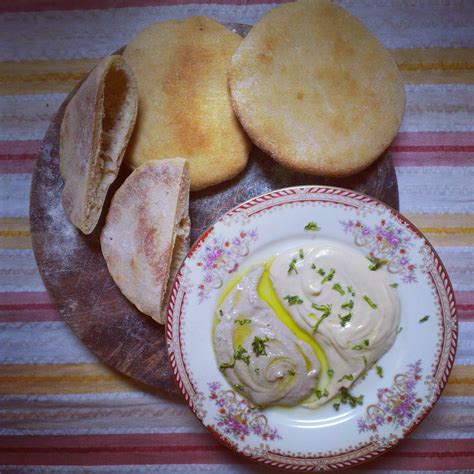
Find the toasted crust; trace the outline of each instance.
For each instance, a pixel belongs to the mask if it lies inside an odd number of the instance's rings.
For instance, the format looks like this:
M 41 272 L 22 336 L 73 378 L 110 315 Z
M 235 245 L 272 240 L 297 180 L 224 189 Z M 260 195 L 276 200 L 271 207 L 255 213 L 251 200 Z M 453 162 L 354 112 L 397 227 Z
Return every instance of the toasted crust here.
M 190 225 L 188 212 L 189 204 L 189 173 L 186 160 L 181 158 L 148 161 L 133 171 L 114 195 L 101 236 L 101 248 L 110 273 L 115 282 L 127 299 L 133 303 L 138 309 L 160 323 L 164 324 L 167 299 L 168 282 L 173 280 L 188 250 Z
M 232 110 L 226 75 L 232 55 L 242 38 L 208 17 L 191 17 L 184 20 L 173 20 L 153 24 L 135 37 L 125 49 L 124 56 L 135 72 L 138 82 L 140 108 L 136 126 L 126 157 L 127 162 L 132 168 L 152 159 L 164 159 L 175 156 L 185 156 L 189 161 L 192 190 L 202 189 L 232 178 L 244 168 L 247 162 L 251 144 Z
M 108 189 L 117 176 L 136 119 L 138 94 L 136 82 L 132 72 L 121 56 L 114 55 L 105 58 L 95 67 L 70 101 L 66 108 L 60 131 L 60 170 L 65 183 L 62 195 L 62 201 L 66 214 L 73 224 L 86 234 L 91 233 L 98 222 Z
M 402 79 L 394 60 L 365 26 L 343 9 L 325 0 L 314 0 L 286 4 L 273 9 L 255 25 L 234 53 L 228 75 L 233 107 L 240 121 L 254 143 L 283 165 L 301 172 L 326 176 L 347 176 L 362 170 L 373 162 L 388 146 L 398 131 L 404 113 L 405 99 Z

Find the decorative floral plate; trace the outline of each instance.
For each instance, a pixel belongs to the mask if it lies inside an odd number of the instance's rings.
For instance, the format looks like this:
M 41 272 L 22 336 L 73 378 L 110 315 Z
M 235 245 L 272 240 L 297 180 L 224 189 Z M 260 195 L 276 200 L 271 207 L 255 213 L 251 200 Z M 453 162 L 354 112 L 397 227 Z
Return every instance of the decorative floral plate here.
M 167 344 L 173 371 L 178 385 L 191 409 L 209 431 L 228 447 L 255 461 L 282 468 L 313 471 L 350 467 L 369 460 L 383 453 L 409 434 L 426 416 L 442 392 L 453 364 L 457 338 L 457 316 L 453 290 L 448 275 L 435 251 L 419 231 L 399 213 L 373 198 L 340 188 L 313 186 L 304 186 L 279 190 L 262 195 L 240 205 L 227 213 L 201 236 L 189 253 L 175 281 L 168 309 Z M 218 368 L 213 349 L 212 328 L 217 299 L 227 281 L 239 270 L 284 250 L 311 242 L 315 235 L 304 230 L 305 224 L 314 220 L 320 228 L 318 236 L 349 244 L 363 254 L 387 260 L 387 270 L 398 287 L 401 306 L 401 329 L 394 344 L 380 360 L 383 374 L 373 368 L 351 389 L 364 396 L 362 405 L 341 404 L 337 412 L 331 402 L 314 411 L 300 407 L 258 409 L 234 390 Z

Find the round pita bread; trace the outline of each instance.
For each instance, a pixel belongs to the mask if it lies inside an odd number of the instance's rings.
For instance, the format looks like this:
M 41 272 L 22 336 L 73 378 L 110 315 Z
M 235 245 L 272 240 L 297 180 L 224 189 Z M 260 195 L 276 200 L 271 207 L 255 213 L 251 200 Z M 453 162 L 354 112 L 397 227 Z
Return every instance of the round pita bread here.
M 123 55 L 134 71 L 138 81 L 139 109 L 136 127 L 127 151 L 126 160 L 133 168 L 149 160 L 183 156 L 189 160 L 192 191 L 220 183 L 233 177 L 243 169 L 247 162 L 251 144 L 233 112 L 227 82 L 227 70 L 233 53 L 241 41 L 241 37 L 210 18 L 204 17 L 191 17 L 185 20 L 175 20 L 155 23 L 137 35 L 126 48 Z
M 229 82 L 234 110 L 254 143 L 283 165 L 298 171 L 325 176 L 345 176 L 358 172 L 372 163 L 388 146 L 398 131 L 404 111 L 405 99 L 402 78 L 394 61 L 388 52 L 368 30 L 365 26 L 343 9 L 324 0 L 284 4 L 272 10 L 255 25 L 234 53 L 229 72 Z

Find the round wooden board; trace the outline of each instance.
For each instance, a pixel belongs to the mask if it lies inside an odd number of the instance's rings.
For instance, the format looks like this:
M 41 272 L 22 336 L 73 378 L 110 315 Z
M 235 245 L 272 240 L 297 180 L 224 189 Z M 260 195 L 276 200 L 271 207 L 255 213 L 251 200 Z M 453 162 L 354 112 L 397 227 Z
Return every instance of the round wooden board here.
M 122 294 L 110 276 L 101 253 L 99 238 L 111 197 L 129 173 L 125 166 L 109 192 L 100 223 L 92 234 L 86 237 L 70 223 L 64 214 L 60 200 L 63 184 L 59 169 L 59 131 L 65 107 L 75 91 L 65 100 L 48 129 L 38 155 L 33 176 L 30 203 L 30 218 L 33 248 L 39 269 L 45 285 L 61 316 L 86 346 L 109 365 L 132 378 L 170 393 L 177 393 L 167 357 L 164 328 L 137 310 Z M 284 168 L 254 147 L 247 167 L 239 176 L 223 184 L 191 194 L 190 213 L 192 223 L 191 236 L 192 243 L 211 224 L 229 209 L 246 200 L 265 192 L 284 187 L 308 184 L 328 184 L 355 190 L 377 198 L 398 210 L 398 189 L 395 171 L 390 155 L 386 153 L 366 170 L 352 177 L 341 179 L 329 179 L 296 173 Z M 244 36 L 250 28 L 246 25 L 226 25 Z

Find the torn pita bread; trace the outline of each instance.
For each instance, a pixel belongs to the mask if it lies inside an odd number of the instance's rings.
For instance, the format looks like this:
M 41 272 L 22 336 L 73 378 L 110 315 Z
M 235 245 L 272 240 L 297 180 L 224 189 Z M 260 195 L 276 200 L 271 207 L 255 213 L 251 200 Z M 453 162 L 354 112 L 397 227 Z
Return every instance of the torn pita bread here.
M 133 72 L 121 56 L 115 55 L 105 58 L 95 67 L 70 101 L 66 108 L 60 131 L 60 170 L 65 183 L 62 195 L 62 205 L 69 220 L 85 234 L 90 234 L 98 222 L 108 189 L 117 176 L 137 116 L 138 90 Z
M 101 248 L 110 273 L 115 282 L 127 299 L 141 311 L 163 325 L 166 318 L 165 312 L 171 285 L 189 248 L 190 219 L 188 214 L 190 181 L 187 161 L 181 157 L 172 159 L 149 161 L 136 168 L 114 195 L 101 236 Z

